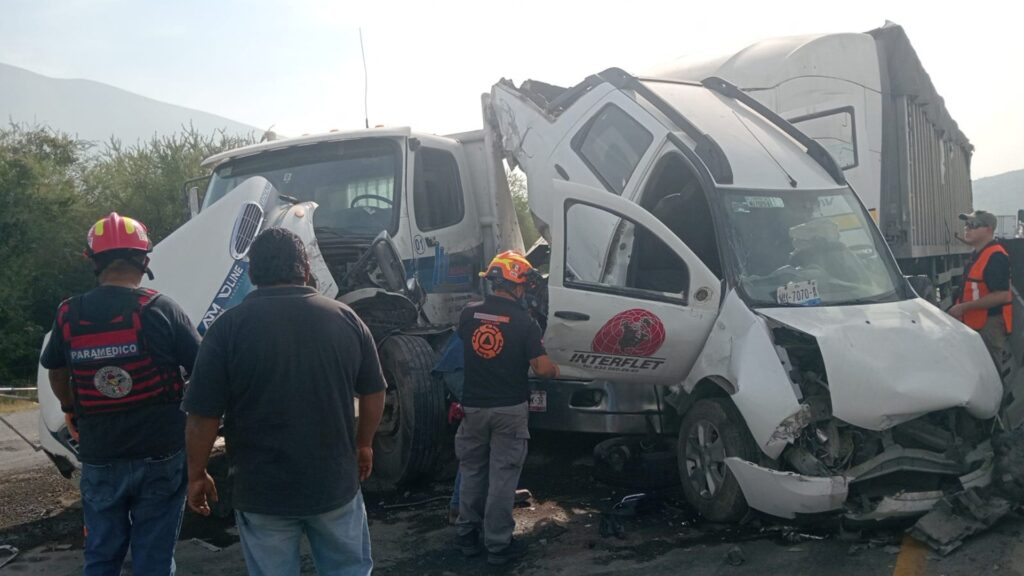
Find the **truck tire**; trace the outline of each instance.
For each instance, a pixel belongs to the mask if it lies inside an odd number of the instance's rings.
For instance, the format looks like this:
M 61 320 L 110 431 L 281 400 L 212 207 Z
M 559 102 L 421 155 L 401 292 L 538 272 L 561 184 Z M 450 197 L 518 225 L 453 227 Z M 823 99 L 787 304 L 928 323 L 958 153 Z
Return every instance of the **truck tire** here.
M 423 338 L 405 335 L 396 335 L 385 340 L 379 349 L 382 368 L 388 385 L 383 419 L 374 439 L 374 469 L 365 487 L 371 490 L 386 491 L 430 477 L 435 470 L 445 442 L 449 440 L 446 423 L 445 387 L 441 381 L 432 377 L 431 372 L 435 364 L 435 352 Z
M 741 520 L 748 511 L 748 505 L 737 481 L 725 463 L 725 458 L 734 456 L 747 460 L 757 460 L 757 448 L 741 416 L 734 406 L 726 398 L 708 398 L 697 401 L 686 413 L 681 423 L 677 445 L 678 468 L 684 494 L 691 505 L 706 519 L 715 522 L 729 523 Z

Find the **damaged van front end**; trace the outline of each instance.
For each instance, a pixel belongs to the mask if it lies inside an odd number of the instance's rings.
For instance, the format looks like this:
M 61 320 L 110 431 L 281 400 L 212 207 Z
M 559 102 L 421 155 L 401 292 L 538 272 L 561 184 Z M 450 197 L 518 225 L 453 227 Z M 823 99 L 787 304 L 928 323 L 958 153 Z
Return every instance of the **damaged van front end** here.
M 923 514 L 946 495 L 991 483 L 993 451 L 990 441 L 1002 395 L 1001 382 L 978 335 L 922 299 L 849 306 L 748 308 L 735 291 L 729 295 L 697 367 L 684 384 L 683 391 L 693 392 L 701 381 L 724 379 L 735 384 L 732 398 L 761 454 L 752 460 L 726 455 L 723 462 L 736 480 L 749 507 L 786 519 L 805 514 L 840 512 L 853 519 L 871 520 Z

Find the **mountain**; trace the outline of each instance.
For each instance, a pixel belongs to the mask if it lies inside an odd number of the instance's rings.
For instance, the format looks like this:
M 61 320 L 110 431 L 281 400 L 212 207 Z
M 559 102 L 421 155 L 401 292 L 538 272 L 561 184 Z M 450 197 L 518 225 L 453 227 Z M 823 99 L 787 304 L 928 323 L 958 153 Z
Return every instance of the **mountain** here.
M 1016 215 L 1018 210 L 1024 209 L 1024 169 L 1021 169 L 979 179 L 973 181 L 973 204 L 975 209 L 983 209 L 997 215 Z
M 202 134 L 209 134 L 221 129 L 234 135 L 260 131 L 254 127 L 219 116 L 162 102 L 101 83 L 87 80 L 50 78 L 27 70 L 0 63 L 0 119 L 31 125 L 45 125 L 85 140 L 103 142 L 114 136 L 129 145 L 156 135 L 166 135 L 178 132 L 190 123 Z

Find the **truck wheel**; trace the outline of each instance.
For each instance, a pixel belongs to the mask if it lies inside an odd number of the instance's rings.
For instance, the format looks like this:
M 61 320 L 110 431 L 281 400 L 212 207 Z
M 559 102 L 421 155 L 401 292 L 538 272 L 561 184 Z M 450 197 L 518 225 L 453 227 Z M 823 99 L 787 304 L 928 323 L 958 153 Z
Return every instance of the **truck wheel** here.
M 748 505 L 737 481 L 726 465 L 725 459 L 732 456 L 754 461 L 757 457 L 757 448 L 739 413 L 728 400 L 721 398 L 710 398 L 697 401 L 684 416 L 680 428 L 677 446 L 679 472 L 684 493 L 689 503 L 705 518 L 714 522 L 737 522 L 747 513 Z
M 433 378 L 430 373 L 435 363 L 435 352 L 423 338 L 398 334 L 387 339 L 380 347 L 380 359 L 384 375 L 388 385 L 383 418 L 374 439 L 374 468 L 367 488 L 379 490 L 389 490 L 430 476 L 435 470 L 444 442 L 449 440 L 446 428 L 445 388 L 441 381 Z

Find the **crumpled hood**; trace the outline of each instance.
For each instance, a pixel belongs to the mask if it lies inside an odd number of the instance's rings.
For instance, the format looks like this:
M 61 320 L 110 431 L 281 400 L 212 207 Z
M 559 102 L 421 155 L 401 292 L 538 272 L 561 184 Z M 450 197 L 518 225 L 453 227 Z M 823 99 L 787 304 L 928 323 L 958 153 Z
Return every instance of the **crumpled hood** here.
M 873 430 L 883 430 L 933 411 L 962 406 L 975 418 L 987 419 L 996 415 L 1002 396 L 1002 383 L 978 333 L 923 300 L 916 299 L 898 302 L 853 306 L 784 308 L 764 308 L 756 311 L 763 316 L 814 336 L 817 340 L 826 367 L 834 416 L 853 425 Z

